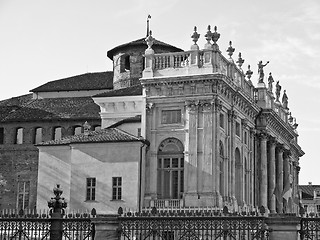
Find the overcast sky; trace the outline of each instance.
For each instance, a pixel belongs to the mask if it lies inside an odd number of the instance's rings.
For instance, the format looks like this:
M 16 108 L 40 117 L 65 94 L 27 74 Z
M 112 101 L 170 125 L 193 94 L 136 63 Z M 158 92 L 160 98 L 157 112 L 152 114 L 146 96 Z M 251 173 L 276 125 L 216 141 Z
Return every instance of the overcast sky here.
M 306 154 L 300 160 L 301 171 L 300 176 L 300 184 L 306 184 L 310 181 L 314 184 L 320 184 L 320 160 L 318 152 L 320 148 L 320 81 L 318 75 L 320 67 L 320 0 L 301 1 L 295 0 L 267 0 L 263 1 L 245 0 L 224 0 L 220 1 L 208 0 L 198 1 L 176 0 L 120 0 L 116 1 L 98 0 L 91 1 L 87 0 L 0 0 L 0 100 L 29 93 L 30 90 L 47 82 L 88 72 L 112 71 L 111 61 L 105 56 L 107 51 L 118 45 L 144 37 L 146 33 L 146 17 L 151 14 L 150 26 L 155 38 L 188 51 L 192 43 L 190 36 L 194 26 L 198 26 L 198 31 L 201 35 L 198 43 L 201 49 L 205 43 L 204 35 L 208 25 L 217 26 L 221 36 L 218 43 L 224 55 L 231 39 L 236 49 L 234 59 L 240 51 L 245 60 L 244 69 L 250 64 L 254 74 L 252 78 L 254 85 L 257 83 L 257 64 L 259 60 L 271 62 L 265 68 L 266 75 L 271 71 L 275 81 L 279 80 L 283 90 L 287 90 L 290 110 L 298 122 L 299 143 Z

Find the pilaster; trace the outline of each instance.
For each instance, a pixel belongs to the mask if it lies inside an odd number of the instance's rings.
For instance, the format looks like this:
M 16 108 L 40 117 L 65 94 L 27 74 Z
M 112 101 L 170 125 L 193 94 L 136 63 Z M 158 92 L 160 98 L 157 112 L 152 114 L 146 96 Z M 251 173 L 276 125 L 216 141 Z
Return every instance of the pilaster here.
M 268 207 L 268 188 L 267 161 L 267 138 L 268 136 L 266 132 L 262 131 L 261 131 L 259 135 L 260 143 L 260 197 L 260 206 L 264 206 L 266 210 Z
M 194 205 L 197 201 L 198 187 L 198 177 L 197 170 L 198 166 L 197 149 L 197 145 L 198 145 L 197 141 L 198 137 L 197 135 L 198 113 L 198 102 L 188 101 L 186 104 L 186 113 L 188 116 L 188 132 L 187 136 L 188 148 L 188 154 L 186 160 L 185 171 L 186 169 L 185 178 L 185 200 L 186 206 L 190 206 Z

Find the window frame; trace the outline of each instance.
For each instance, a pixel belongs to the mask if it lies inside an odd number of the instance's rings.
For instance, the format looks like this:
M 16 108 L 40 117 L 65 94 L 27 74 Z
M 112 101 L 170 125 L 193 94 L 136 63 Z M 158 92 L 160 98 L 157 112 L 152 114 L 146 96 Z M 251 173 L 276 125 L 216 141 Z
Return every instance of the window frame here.
M 24 132 L 24 128 L 22 127 L 17 127 L 15 133 L 15 144 L 19 145 L 23 144 Z M 18 132 L 21 131 L 21 133 Z
M 33 142 L 34 144 L 38 144 L 38 143 L 42 142 L 43 136 L 43 128 L 41 127 L 36 127 L 34 130 L 34 137 Z M 38 136 L 38 130 L 42 130 L 41 131 Z
M 89 177 L 87 178 L 86 179 L 86 201 L 96 201 L 96 190 L 97 182 L 95 177 Z
M 30 181 L 18 181 L 17 188 L 17 201 L 16 205 L 18 210 L 23 209 L 23 210 L 29 208 L 30 200 Z M 23 190 L 21 191 L 20 192 L 21 183 L 23 186 Z M 21 204 L 20 201 L 20 196 L 22 196 L 22 202 Z M 22 207 L 20 207 L 21 205 L 22 204 Z M 27 187 L 28 185 L 28 189 Z
M 160 109 L 160 124 L 163 125 L 178 125 L 182 124 L 183 115 L 182 110 L 181 108 L 162 108 L 164 109 Z M 169 115 L 166 116 L 166 121 L 164 121 L 164 113 L 169 114 L 167 113 L 174 113 L 172 112 L 180 113 L 175 115 L 177 116 L 174 117 L 173 114 L 169 116 Z M 173 118 L 176 118 L 176 121 L 173 120 Z M 169 118 L 171 119 L 168 119 Z
M 112 198 L 111 196 L 112 201 L 117 201 L 122 200 L 122 185 L 123 181 L 121 176 L 116 176 L 118 177 L 112 177 Z

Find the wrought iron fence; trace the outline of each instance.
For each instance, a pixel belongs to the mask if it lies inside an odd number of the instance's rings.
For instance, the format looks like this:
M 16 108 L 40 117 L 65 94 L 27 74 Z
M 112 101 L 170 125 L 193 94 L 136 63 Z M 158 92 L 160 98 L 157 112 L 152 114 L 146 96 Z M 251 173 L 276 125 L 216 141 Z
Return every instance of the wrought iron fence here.
M 306 217 L 301 219 L 300 234 L 300 238 L 301 240 L 305 240 L 309 239 L 312 240 L 316 240 L 320 239 L 320 218 L 318 217 Z
M 269 234 L 265 220 L 266 218 L 260 215 L 256 212 L 229 213 L 226 207 L 222 210 L 212 210 L 204 209 L 200 210 L 192 209 L 194 210 L 159 211 L 155 208 L 150 211 L 143 211 L 139 213 L 128 212 L 124 213 L 120 207 L 119 212 L 119 231 L 120 239 L 125 240 L 129 240 L 137 239 L 141 240 L 148 239 L 170 240 L 183 239 L 199 239 L 214 240 L 239 239 L 243 240 L 260 239 L 269 239 Z
M 52 219 L 49 212 L 38 213 L 34 211 L 32 212 L 24 212 L 20 210 L 18 213 L 16 210 L 12 210 L 8 211 L 4 211 L 0 212 L 0 240 L 7 240 L 50 240 L 50 233 L 53 219 Z M 95 229 L 91 218 L 94 217 L 95 212 L 93 211 L 91 214 L 87 213 L 73 213 L 65 214 L 63 218 L 57 219 L 61 222 L 62 240 L 94 240 Z M 54 219 L 56 221 L 58 220 Z

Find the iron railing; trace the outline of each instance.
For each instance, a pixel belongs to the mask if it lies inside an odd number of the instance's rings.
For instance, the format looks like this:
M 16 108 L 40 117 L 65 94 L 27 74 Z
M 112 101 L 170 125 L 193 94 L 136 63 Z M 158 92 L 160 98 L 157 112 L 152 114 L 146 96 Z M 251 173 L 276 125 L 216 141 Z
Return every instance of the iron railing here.
M 320 239 L 320 219 L 318 216 L 314 217 L 312 216 L 308 216 L 310 217 L 305 217 L 301 218 L 300 231 L 299 230 L 301 240 L 316 240 Z
M 52 219 L 49 212 L 44 213 L 28 212 L 19 211 L 13 210 L 8 211 L 4 211 L 0 212 L 0 240 L 7 240 L 50 240 L 50 233 L 53 220 L 58 221 L 56 219 Z M 93 240 L 95 233 L 95 228 L 91 218 L 96 216 L 91 214 L 95 212 L 94 211 L 90 214 L 88 213 L 73 213 L 65 214 L 62 219 L 57 219 L 61 222 L 62 240 Z
M 125 240 L 129 240 L 137 239 L 141 240 L 156 239 L 167 240 L 190 239 L 222 240 L 231 239 L 251 240 L 252 239 L 269 239 L 269 234 L 265 220 L 267 219 L 256 212 L 229 213 L 226 207 L 222 210 L 218 210 L 214 211 L 206 209 L 178 210 L 158 211 L 155 207 L 151 211 L 133 212 L 128 212 L 124 213 L 120 207 L 119 212 L 119 231 L 120 239 Z

